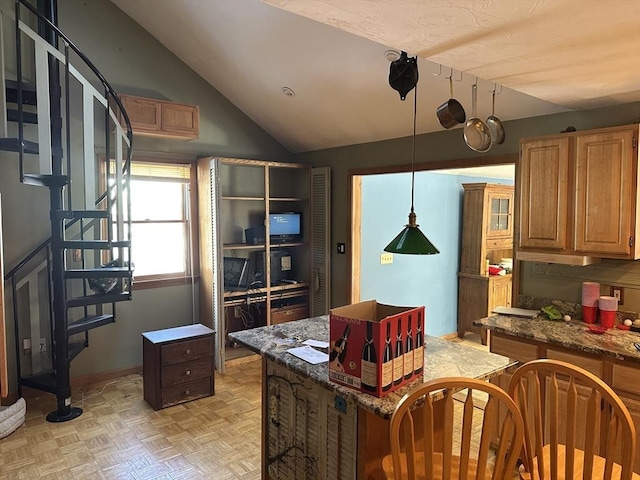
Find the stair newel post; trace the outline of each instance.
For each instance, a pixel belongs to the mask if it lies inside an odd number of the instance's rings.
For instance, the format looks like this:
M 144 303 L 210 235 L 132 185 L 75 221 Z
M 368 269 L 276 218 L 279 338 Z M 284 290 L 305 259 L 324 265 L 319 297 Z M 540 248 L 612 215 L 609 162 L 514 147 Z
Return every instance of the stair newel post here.
M 67 334 L 66 282 L 65 277 L 64 216 L 59 214 L 64 208 L 64 187 L 70 188 L 70 177 L 67 171 L 67 181 L 63 183 L 56 182 L 49 186 L 50 193 L 51 241 L 53 299 L 53 312 L 54 366 L 56 374 L 56 387 L 57 409 L 46 416 L 48 422 L 64 422 L 77 417 L 82 414 L 82 409 L 71 406 L 71 394 L 69 364 L 69 350 Z M 61 89 L 59 63 L 55 58 L 49 58 L 49 78 L 52 169 L 53 175 L 61 176 L 63 172 L 63 157 Z M 53 25 L 57 25 L 57 0 L 38 0 L 38 8 Z M 52 45 L 56 47 L 58 43 L 55 31 L 43 22 L 39 22 L 41 35 Z M 68 151 L 71 145 L 67 145 Z
M 63 223 L 64 222 L 57 213 L 62 207 L 63 195 L 63 186 L 52 186 L 50 188 L 52 239 L 51 243 L 52 247 L 53 310 L 54 318 L 54 359 L 57 385 L 56 390 L 57 410 L 48 414 L 46 418 L 48 422 L 63 422 L 77 417 L 82 414 L 82 409 L 75 407 L 71 407 L 71 393 L 69 367 L 69 352 L 66 328 L 67 324 L 66 291 L 64 272 Z

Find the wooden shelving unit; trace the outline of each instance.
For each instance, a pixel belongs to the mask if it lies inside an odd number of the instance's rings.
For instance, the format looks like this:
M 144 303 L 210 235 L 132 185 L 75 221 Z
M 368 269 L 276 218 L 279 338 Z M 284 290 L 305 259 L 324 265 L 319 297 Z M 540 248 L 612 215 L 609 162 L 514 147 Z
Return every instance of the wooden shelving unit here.
M 228 332 L 260 326 L 308 317 L 311 310 L 310 286 L 312 281 L 311 266 L 311 169 L 308 165 L 226 158 L 202 158 L 198 163 L 201 278 L 200 296 L 201 300 L 200 317 L 203 324 L 218 327 L 217 345 L 219 362 L 224 363 L 224 347 L 230 344 L 226 336 Z M 290 241 L 276 241 L 270 236 L 269 213 L 301 213 L 301 236 Z M 225 258 L 247 259 L 247 282 L 238 288 L 224 287 Z M 251 228 L 264 233 L 264 238 L 248 239 L 246 230 Z M 281 277 L 297 283 L 280 283 L 277 279 Z

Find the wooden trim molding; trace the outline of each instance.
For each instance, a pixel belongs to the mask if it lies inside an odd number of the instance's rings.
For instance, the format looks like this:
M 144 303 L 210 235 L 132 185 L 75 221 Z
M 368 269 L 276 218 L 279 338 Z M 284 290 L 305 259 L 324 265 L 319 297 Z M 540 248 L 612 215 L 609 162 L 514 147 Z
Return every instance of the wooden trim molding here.
M 71 387 L 81 387 L 115 379 L 129 375 L 142 373 L 142 365 L 137 366 L 114 370 L 76 377 L 71 378 Z

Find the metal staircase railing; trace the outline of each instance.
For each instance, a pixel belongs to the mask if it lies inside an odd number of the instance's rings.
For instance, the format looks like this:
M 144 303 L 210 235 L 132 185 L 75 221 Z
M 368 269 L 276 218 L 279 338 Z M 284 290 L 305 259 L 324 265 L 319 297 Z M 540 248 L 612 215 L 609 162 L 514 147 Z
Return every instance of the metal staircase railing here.
M 50 194 L 51 236 L 4 276 L 11 286 L 14 317 L 19 388 L 28 386 L 56 394 L 58 409 L 47 416 L 47 420 L 59 423 L 80 416 L 82 409 L 71 406 L 70 363 L 88 344 L 88 330 L 114 322 L 117 302 L 131 299 L 133 268 L 131 260 L 131 209 L 129 191 L 132 136 L 131 125 L 122 103 L 109 83 L 93 64 L 57 27 L 57 10 L 55 0 L 39 3 L 37 9 L 25 0 L 16 0 L 15 5 L 15 43 L 16 51 L 15 80 L 5 80 L 0 150 L 17 152 L 22 184 L 48 187 Z M 25 338 L 31 345 L 29 368 L 21 368 L 21 361 L 25 360 Z M 43 311 L 50 313 L 45 321 L 39 313 Z M 19 310 L 25 301 L 31 308 Z M 40 292 L 42 283 L 46 285 L 45 295 Z

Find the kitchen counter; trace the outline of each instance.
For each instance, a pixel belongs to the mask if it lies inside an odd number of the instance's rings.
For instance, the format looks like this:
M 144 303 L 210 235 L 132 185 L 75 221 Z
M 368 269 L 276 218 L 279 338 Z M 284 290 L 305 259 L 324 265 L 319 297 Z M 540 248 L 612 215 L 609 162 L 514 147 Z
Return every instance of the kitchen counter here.
M 540 318 L 531 319 L 504 315 L 495 315 L 474 322 L 474 324 L 499 333 L 536 341 L 551 345 L 555 345 L 592 354 L 628 361 L 640 363 L 640 352 L 634 346 L 634 342 L 640 342 L 640 333 L 623 330 L 617 328 L 608 330 L 602 334 L 591 333 L 583 321 L 573 320 L 569 322 L 561 321 L 552 321 Z
M 353 400 L 362 408 L 384 418 L 390 418 L 399 400 L 407 393 L 419 385 L 420 381 L 415 381 L 380 398 L 328 381 L 328 363 L 313 365 L 286 352 L 290 348 L 302 345 L 303 340 L 312 339 L 329 342 L 329 324 L 328 315 L 276 325 L 229 333 L 230 338 L 246 346 L 253 351 L 297 373 L 309 378 L 323 387 Z M 423 382 L 442 377 L 459 376 L 488 380 L 502 373 L 515 364 L 506 357 L 427 335 L 425 335 L 425 356 Z M 279 346 L 274 341 L 285 338 L 294 338 L 297 342 Z
M 424 372 L 422 377 L 380 398 L 329 381 L 328 361 L 314 365 L 287 353 L 288 349 L 299 346 L 307 339 L 329 342 L 329 319 L 327 315 L 275 325 L 230 333 L 229 337 L 261 355 L 263 364 L 262 389 L 262 480 L 288 480 L 296 478 L 319 478 L 349 480 L 381 480 L 385 478 L 382 468 L 382 458 L 390 453 L 389 434 L 389 419 L 400 399 L 423 382 L 446 376 L 464 376 L 487 380 L 497 378 L 517 363 L 507 357 L 426 335 Z M 437 430 L 444 415 L 442 403 L 436 400 L 433 415 Z M 442 399 L 442 392 L 433 393 L 434 400 Z

